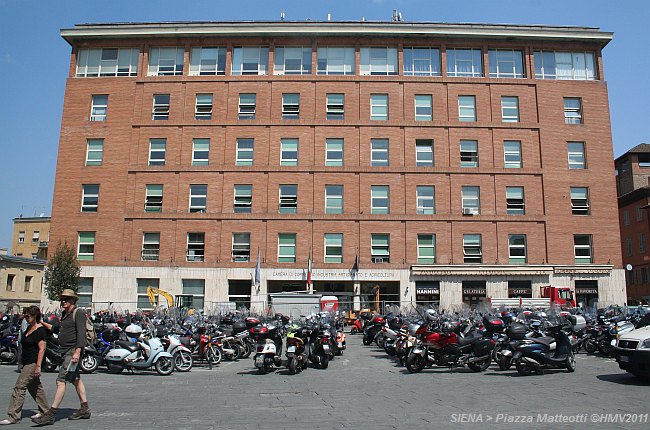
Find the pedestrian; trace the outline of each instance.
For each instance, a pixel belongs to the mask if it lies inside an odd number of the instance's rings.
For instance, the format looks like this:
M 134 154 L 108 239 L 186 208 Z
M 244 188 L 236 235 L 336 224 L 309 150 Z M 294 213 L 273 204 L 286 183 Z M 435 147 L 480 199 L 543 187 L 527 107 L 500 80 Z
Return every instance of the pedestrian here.
M 45 352 L 46 346 L 46 332 L 41 323 L 41 312 L 38 306 L 30 306 L 24 309 L 24 317 L 28 324 L 26 329 L 22 333 L 22 350 L 21 361 L 22 367 L 14 388 L 7 412 L 8 418 L 4 420 L 0 421 L 0 425 L 8 425 L 18 423 L 21 419 L 21 414 L 27 390 L 37 403 L 40 413 L 43 414 L 48 408 L 48 402 L 42 385 L 40 380 L 41 372 L 41 367 Z
M 68 418 L 69 420 L 88 419 L 92 415 L 88 405 L 85 387 L 80 377 L 80 369 L 79 362 L 82 350 L 86 345 L 86 317 L 84 312 L 75 306 L 79 298 L 72 289 L 64 289 L 60 297 L 60 301 L 63 311 L 60 322 L 59 331 L 59 342 L 63 359 L 57 379 L 55 396 L 51 407 L 41 416 L 32 420 L 38 425 L 52 425 L 55 421 L 56 413 L 64 397 L 66 389 L 66 383 L 73 383 L 80 401 L 81 407 Z

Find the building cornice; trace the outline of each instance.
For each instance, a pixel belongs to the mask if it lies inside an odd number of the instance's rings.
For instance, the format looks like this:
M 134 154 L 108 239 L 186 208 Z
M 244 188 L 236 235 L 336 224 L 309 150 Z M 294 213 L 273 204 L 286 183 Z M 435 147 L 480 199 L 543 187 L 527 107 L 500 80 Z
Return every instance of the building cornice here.
M 345 36 L 360 37 L 444 38 L 510 40 L 532 40 L 594 43 L 603 47 L 613 39 L 613 33 L 590 27 L 496 24 L 408 22 L 379 22 L 283 21 L 265 22 L 241 21 L 239 22 L 182 22 L 78 24 L 73 28 L 61 29 L 61 37 L 72 45 L 77 41 L 92 39 L 123 39 L 201 37 L 267 37 L 278 36 L 341 37 Z
M 455 276 L 459 275 L 470 276 L 520 275 L 525 276 L 542 275 L 549 276 L 553 274 L 610 274 L 613 268 L 613 265 L 577 265 L 565 266 L 543 265 L 479 265 L 475 266 L 471 265 L 415 265 L 410 267 L 412 276 Z

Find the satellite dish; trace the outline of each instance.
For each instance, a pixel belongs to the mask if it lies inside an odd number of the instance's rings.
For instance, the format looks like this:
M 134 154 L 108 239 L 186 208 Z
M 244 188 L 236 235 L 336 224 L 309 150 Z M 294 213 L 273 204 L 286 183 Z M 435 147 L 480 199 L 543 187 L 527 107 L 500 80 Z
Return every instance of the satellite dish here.
M 627 264 L 626 267 L 625 267 L 627 271 L 632 271 L 633 268 L 631 264 Z

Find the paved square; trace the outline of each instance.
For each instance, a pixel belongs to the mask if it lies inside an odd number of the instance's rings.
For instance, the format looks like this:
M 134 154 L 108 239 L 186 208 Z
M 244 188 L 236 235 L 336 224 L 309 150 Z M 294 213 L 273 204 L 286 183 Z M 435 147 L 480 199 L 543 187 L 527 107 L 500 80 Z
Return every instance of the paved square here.
M 272 374 L 257 375 L 251 359 L 223 363 L 211 370 L 197 366 L 189 373 L 176 373 L 164 378 L 152 372 L 114 375 L 102 372 L 84 376 L 93 412 L 92 419 L 74 422 L 66 419 L 78 406 L 77 396 L 70 386 L 59 413 L 59 421 L 49 428 L 82 429 L 171 428 L 178 429 L 327 429 L 345 428 L 360 429 L 498 428 L 649 428 L 649 423 L 592 423 L 592 414 L 600 414 L 648 413 L 649 384 L 620 371 L 614 360 L 578 354 L 576 372 L 552 371 L 544 375 L 519 377 L 515 369 L 501 373 L 494 364 L 486 372 L 478 374 L 462 368 L 452 373 L 442 368 L 428 369 L 419 374 L 411 375 L 376 347 L 362 347 L 360 336 L 348 336 L 348 351 L 331 362 L 327 370 L 309 369 L 293 377 L 283 367 Z M 0 365 L 0 409 L 4 415 L 17 375 L 13 367 Z M 538 414 L 577 416 L 586 413 L 586 424 L 537 422 Z M 29 396 L 26 401 L 23 421 L 9 428 L 15 429 L 32 427 L 29 417 L 37 407 Z M 54 391 L 55 374 L 47 374 L 42 378 L 50 402 Z M 493 424 L 495 420 L 521 419 L 531 416 L 534 424 L 510 423 Z

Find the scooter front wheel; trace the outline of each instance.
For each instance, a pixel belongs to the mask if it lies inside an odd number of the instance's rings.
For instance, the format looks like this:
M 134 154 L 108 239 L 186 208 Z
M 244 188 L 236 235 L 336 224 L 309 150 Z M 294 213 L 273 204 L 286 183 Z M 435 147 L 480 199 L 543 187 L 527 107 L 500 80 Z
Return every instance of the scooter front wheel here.
M 406 361 L 406 367 L 409 373 L 418 373 L 422 371 L 426 364 L 426 358 L 418 354 L 410 354 Z
M 97 359 L 94 355 L 90 354 L 85 354 L 82 358 L 80 362 L 80 369 L 82 372 L 87 374 L 92 373 L 97 369 L 98 363 Z
M 178 350 L 173 354 L 174 362 L 174 366 L 177 371 L 182 372 L 186 372 L 191 370 L 193 366 L 193 360 L 190 352 L 182 350 Z
M 206 353 L 206 357 L 208 362 L 212 365 L 217 365 L 221 362 L 222 358 L 222 354 L 220 349 L 216 347 L 207 347 Z
M 162 376 L 168 376 L 173 372 L 174 368 L 174 363 L 171 357 L 161 357 L 156 361 L 155 365 L 155 369 L 158 374 Z

